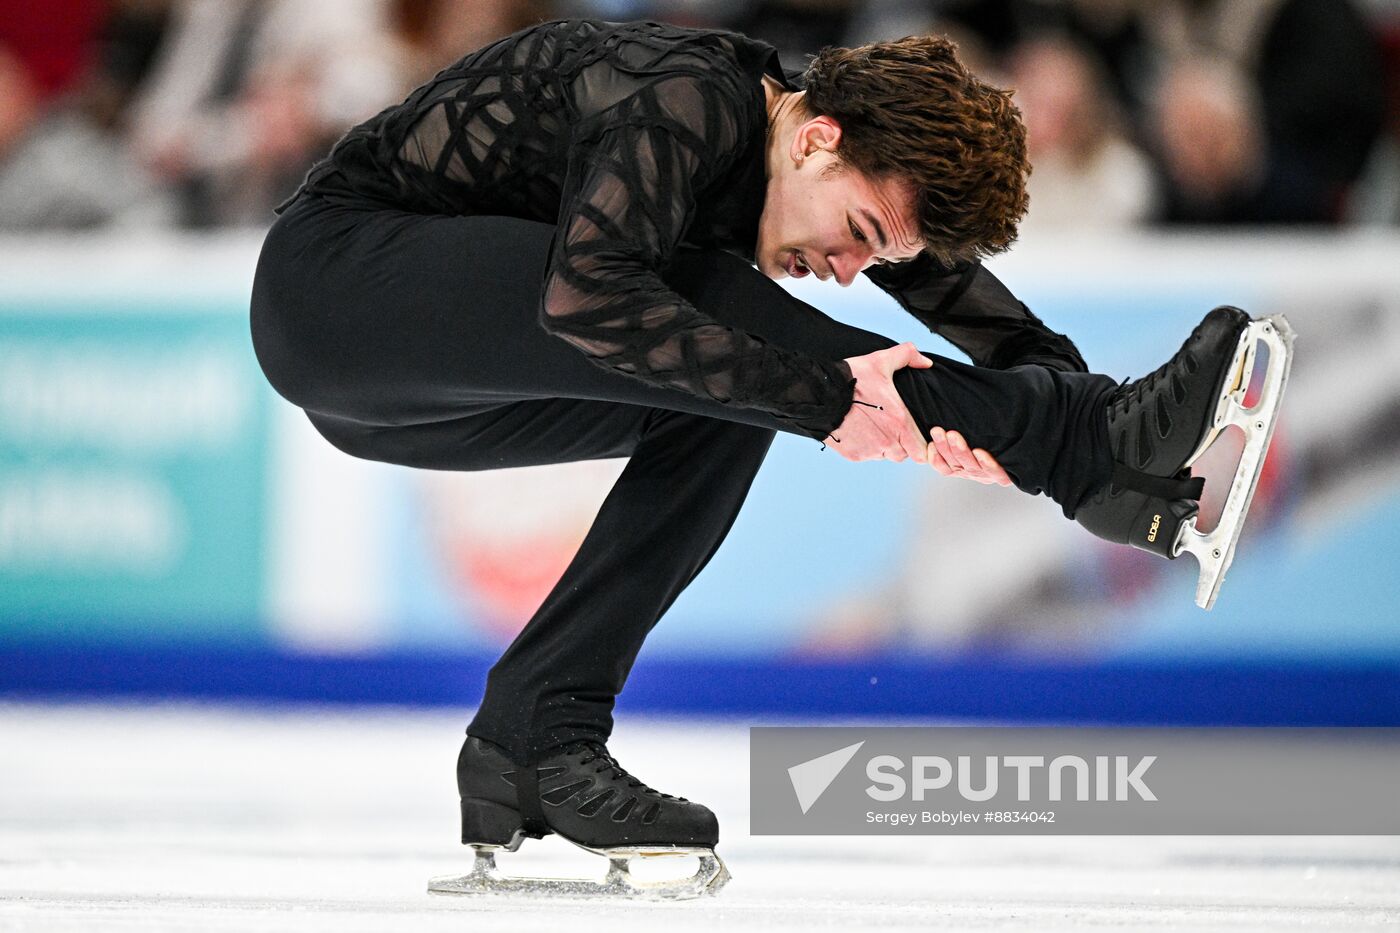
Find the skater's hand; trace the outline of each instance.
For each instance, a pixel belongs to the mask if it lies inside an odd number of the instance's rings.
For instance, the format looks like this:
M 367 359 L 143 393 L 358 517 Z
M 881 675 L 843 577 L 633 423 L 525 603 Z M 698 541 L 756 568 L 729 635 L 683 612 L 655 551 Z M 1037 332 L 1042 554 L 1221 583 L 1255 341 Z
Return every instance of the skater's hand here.
M 928 461 L 928 445 L 892 382 L 893 373 L 904 367 L 927 368 L 933 365 L 932 360 L 920 353 L 913 343 L 904 343 L 888 349 L 845 360 L 856 380 L 854 402 L 842 423 L 832 433 L 828 441 L 828 449 L 834 449 L 845 459 L 853 461 L 884 459 L 900 462 L 910 458 L 922 464 Z
M 996 460 L 984 449 L 970 449 L 964 438 L 956 431 L 945 432 L 941 427 L 932 427 L 931 432 L 932 441 L 928 446 L 928 460 L 935 470 L 944 475 L 973 480 L 980 483 L 1010 486 L 1013 482 Z

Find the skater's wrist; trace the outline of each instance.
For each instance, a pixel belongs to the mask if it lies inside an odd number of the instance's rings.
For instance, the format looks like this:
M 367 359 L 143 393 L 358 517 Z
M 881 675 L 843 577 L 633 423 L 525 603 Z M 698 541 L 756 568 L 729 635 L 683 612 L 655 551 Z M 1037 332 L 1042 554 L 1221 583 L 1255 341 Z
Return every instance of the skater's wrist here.
M 824 442 L 828 440 L 839 425 L 844 422 L 854 404 L 856 381 L 848 364 L 843 359 L 833 363 L 836 374 L 833 398 L 828 408 L 819 415 L 791 420 L 794 427 L 816 440 Z

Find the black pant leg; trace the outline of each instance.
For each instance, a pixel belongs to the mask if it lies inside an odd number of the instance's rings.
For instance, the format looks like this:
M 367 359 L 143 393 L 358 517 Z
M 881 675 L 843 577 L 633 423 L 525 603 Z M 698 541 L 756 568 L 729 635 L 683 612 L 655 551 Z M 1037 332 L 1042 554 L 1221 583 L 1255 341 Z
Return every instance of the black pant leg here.
M 492 669 L 483 701 L 467 732 L 503 745 L 518 762 L 534 761 L 548 748 L 578 738 L 607 739 L 612 730 L 612 709 L 647 634 L 714 555 L 735 520 L 774 436 L 773 430 L 659 409 L 647 424 L 645 434 L 604 503 L 574 559 L 536 613 Z
M 649 421 L 659 410 L 619 403 L 572 399 L 535 399 L 484 406 L 459 418 L 410 425 L 380 426 L 308 410 L 309 420 L 326 439 L 343 452 L 359 458 L 424 469 L 468 472 L 631 456 L 644 435 Z
M 333 445 L 355 456 L 429 469 L 478 470 L 630 455 L 630 461 L 605 500 L 583 543 L 551 592 L 490 672 L 486 692 L 468 731 L 504 746 L 517 761 L 531 760 L 547 748 L 576 738 L 609 738 L 613 707 L 647 634 L 716 552 L 737 516 L 774 436 L 773 430 L 690 414 L 607 402 L 553 399 L 511 403 L 454 421 L 380 428 L 313 413 L 310 420 Z

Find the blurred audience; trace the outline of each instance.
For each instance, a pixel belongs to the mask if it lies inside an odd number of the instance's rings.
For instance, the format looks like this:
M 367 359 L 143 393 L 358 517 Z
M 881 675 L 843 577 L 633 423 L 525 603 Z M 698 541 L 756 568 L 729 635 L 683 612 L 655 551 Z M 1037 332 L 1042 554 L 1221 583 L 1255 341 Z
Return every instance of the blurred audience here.
M 34 78 L 24 62 L 9 48 L 0 45 L 0 160 L 4 159 L 24 138 L 39 118 L 40 108 L 40 94 Z
M 168 20 L 171 0 L 117 0 L 100 9 L 97 3 L 55 4 L 47 10 L 52 28 L 41 53 L 20 61 L 0 45 L 0 229 L 85 229 L 94 227 L 167 225 L 173 220 L 172 199 L 133 157 L 128 142 L 129 106 L 147 74 Z M 22 19 L 9 21 L 4 29 L 13 30 Z
M 318 0 L 186 0 L 178 4 L 154 71 L 136 108 L 132 141 L 139 158 L 177 194 L 181 225 L 192 227 L 265 222 L 273 206 L 293 190 L 311 161 L 350 125 L 372 114 L 405 88 L 405 77 L 385 39 L 388 22 L 384 0 L 337 0 L 332 16 Z
M 1039 39 L 1058 36 L 1072 42 L 1093 59 L 1101 81 L 1100 92 L 1111 95 L 1122 112 L 1136 114 L 1150 95 L 1146 84 L 1152 52 L 1141 14 L 1146 0 L 943 0 L 926 5 L 937 13 L 924 28 L 953 35 L 965 43 L 974 43 L 984 59 L 983 67 L 1009 59 L 1020 45 Z
M 1126 135 L 1113 97 L 1103 92 L 1106 81 L 1090 54 L 1065 37 L 1026 40 L 1011 52 L 1007 72 L 1027 128 L 1027 144 L 1033 167 L 1029 185 L 1031 210 L 1023 225 L 1023 233 L 1038 229 L 1095 228 L 1125 228 L 1146 222 L 1155 207 L 1153 172 L 1149 160 Z
M 1350 0 L 1162 0 L 1148 7 L 1147 25 L 1165 65 L 1152 116 L 1169 182 L 1166 220 L 1199 223 L 1330 223 L 1340 220 L 1351 185 L 1360 177 L 1385 121 L 1384 74 L 1376 36 Z
M 1162 81 L 1152 123 L 1166 174 L 1168 200 L 1163 219 L 1171 221 L 1206 222 L 1236 222 L 1256 219 L 1272 209 L 1284 214 L 1296 213 L 1301 205 L 1285 207 L 1279 200 L 1270 201 L 1266 194 L 1267 146 L 1261 104 L 1246 76 L 1228 62 L 1208 59 L 1187 59 L 1175 64 Z
M 93 44 L 109 5 L 101 0 L 48 0 L 42 4 L 29 0 L 0 0 L 0 47 L 22 67 L 35 94 L 41 100 L 52 99 L 62 94 L 77 83 L 89 66 L 94 50 Z
M 389 37 L 410 87 L 425 81 L 443 67 L 466 53 L 527 26 L 553 18 L 557 12 L 550 0 L 393 0 L 390 6 Z
M 776 45 L 791 69 L 825 44 L 856 44 L 926 31 L 948 32 L 973 68 L 1014 89 L 1026 119 L 1034 172 L 1027 229 L 1120 228 L 1147 223 L 1334 223 L 1350 219 L 1395 223 L 1400 211 L 1400 89 L 1386 98 L 1386 71 L 1400 88 L 1400 0 L 1245 0 L 337 0 L 333 5 L 299 0 L 0 0 L 0 229 L 77 229 L 108 226 L 266 224 L 273 206 L 294 189 L 309 166 L 348 126 L 382 108 L 459 56 L 514 30 L 554 17 L 647 18 L 741 30 Z

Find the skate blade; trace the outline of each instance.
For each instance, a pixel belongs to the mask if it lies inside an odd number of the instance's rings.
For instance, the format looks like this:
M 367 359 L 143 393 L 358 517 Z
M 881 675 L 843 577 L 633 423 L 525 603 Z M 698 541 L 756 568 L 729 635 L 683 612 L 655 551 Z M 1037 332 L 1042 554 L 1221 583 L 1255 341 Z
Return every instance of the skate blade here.
M 1217 404 L 1210 428 L 1205 436 L 1183 465 L 1183 469 L 1188 469 L 1207 451 L 1230 422 L 1226 420 L 1231 406 L 1242 403 L 1249 388 L 1257 355 L 1258 334 L 1254 329 L 1265 321 L 1252 321 L 1242 332 L 1238 340 L 1229 371 L 1233 375 L 1226 380 L 1228 387 L 1223 390 Z
M 1223 393 L 1216 410 L 1211 440 L 1232 424 L 1244 432 L 1245 444 L 1219 522 L 1208 535 L 1197 531 L 1198 518 L 1194 516 L 1182 524 L 1171 554 L 1191 553 L 1198 560 L 1199 572 L 1195 601 L 1202 609 L 1212 609 L 1233 558 L 1264 464 L 1276 424 L 1292 362 L 1295 333 L 1281 314 L 1251 322 L 1241 337 L 1236 361 L 1241 368 L 1232 388 Z M 1244 407 L 1260 342 L 1269 349 L 1268 363 L 1260 396 L 1253 407 Z
M 539 897 L 589 898 L 610 897 L 655 900 L 681 900 L 714 895 L 731 879 L 728 870 L 712 849 L 700 847 L 666 846 L 621 847 L 601 849 L 579 846 L 587 851 L 609 858 L 607 875 L 601 880 L 571 878 L 515 877 L 502 874 L 495 863 L 495 847 L 475 847 L 475 861 L 468 875 L 433 879 L 428 886 L 428 893 L 454 895 L 519 895 Z M 695 856 L 699 863 L 694 874 L 682 878 L 651 881 L 638 880 L 629 872 L 632 858 L 649 858 Z

